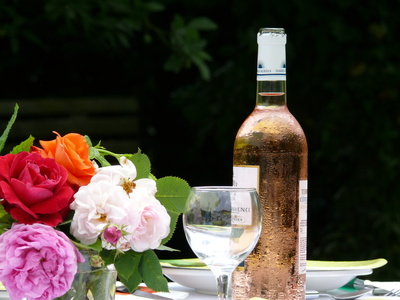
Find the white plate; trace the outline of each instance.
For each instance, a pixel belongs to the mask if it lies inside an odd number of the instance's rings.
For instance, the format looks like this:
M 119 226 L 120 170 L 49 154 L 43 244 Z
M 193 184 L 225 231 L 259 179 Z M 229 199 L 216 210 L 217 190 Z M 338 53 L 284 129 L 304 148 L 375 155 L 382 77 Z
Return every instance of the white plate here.
M 8 292 L 3 290 L 0 290 L 0 300 L 8 300 L 10 299 L 9 296 Z
M 306 289 L 309 290 L 316 290 L 320 292 L 338 288 L 344 285 L 349 282 L 357 276 L 368 275 L 372 273 L 372 269 L 366 269 L 364 270 L 360 269 L 355 270 L 351 270 L 329 271 L 311 271 L 307 270 Z
M 182 267 L 167 267 L 163 266 L 163 272 L 169 279 L 182 285 L 194 289 L 198 292 L 204 294 L 213 295 L 217 294 L 216 282 L 212 272 L 208 269 Z M 341 287 L 342 286 L 349 282 L 357 276 L 368 275 L 372 273 L 372 269 L 359 269 L 355 270 L 325 271 L 307 271 L 306 290 L 315 290 L 320 292 Z
M 212 272 L 208 269 L 185 268 L 175 267 L 162 267 L 164 275 L 173 281 L 178 283 L 184 286 L 195 289 L 199 293 L 210 295 L 217 295 L 217 288 L 216 281 Z

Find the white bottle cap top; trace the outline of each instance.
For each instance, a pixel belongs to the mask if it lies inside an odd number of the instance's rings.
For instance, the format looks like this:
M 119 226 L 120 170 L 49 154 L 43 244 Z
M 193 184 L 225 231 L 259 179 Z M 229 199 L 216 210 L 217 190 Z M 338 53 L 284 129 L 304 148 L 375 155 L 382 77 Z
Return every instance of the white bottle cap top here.
M 286 44 L 286 37 L 285 30 L 282 28 L 261 28 L 258 33 L 257 40 L 258 44 Z
M 286 35 L 284 29 L 280 28 L 261 28 L 257 36 L 258 48 L 257 81 L 280 80 L 286 80 L 286 55 L 285 51 L 286 39 Z

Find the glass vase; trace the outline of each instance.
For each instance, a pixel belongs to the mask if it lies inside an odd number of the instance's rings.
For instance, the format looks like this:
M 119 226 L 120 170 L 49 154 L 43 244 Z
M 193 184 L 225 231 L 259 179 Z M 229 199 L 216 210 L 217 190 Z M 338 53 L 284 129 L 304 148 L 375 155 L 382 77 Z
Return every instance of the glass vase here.
M 105 268 L 89 271 L 78 271 L 76 275 L 70 290 L 62 296 L 55 299 L 59 300 L 115 300 L 115 290 L 117 273 L 115 270 L 111 270 Z
M 114 300 L 116 288 L 117 272 L 113 266 L 103 267 L 94 267 L 90 266 L 90 256 L 87 251 L 82 252 L 86 260 L 84 263 L 79 264 L 78 271 L 75 276 L 74 280 L 70 289 L 67 293 L 62 296 L 55 299 L 56 300 Z

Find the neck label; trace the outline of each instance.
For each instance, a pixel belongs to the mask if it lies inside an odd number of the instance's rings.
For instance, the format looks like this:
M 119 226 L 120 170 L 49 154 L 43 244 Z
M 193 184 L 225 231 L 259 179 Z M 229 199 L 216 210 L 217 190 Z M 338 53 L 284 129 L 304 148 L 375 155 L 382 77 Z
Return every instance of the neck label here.
M 285 48 L 285 44 L 270 44 L 272 45 L 264 44 L 259 44 L 258 56 L 257 69 L 257 81 L 280 80 L 286 80 L 286 67 Z

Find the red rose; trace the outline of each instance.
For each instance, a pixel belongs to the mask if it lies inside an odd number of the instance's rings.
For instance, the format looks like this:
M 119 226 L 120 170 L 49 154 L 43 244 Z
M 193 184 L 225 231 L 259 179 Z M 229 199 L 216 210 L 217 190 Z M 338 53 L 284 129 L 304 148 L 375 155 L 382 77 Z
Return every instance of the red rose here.
M 42 223 L 53 227 L 62 222 L 69 212 L 69 205 L 73 199 L 72 197 L 74 193 L 71 187 L 67 183 L 68 172 L 52 158 L 44 158 L 40 155 L 36 153 L 21 152 L 17 154 L 8 154 L 4 156 L 0 156 L 0 200 L 7 212 L 9 212 L 14 219 L 21 223 L 29 224 L 36 223 Z

